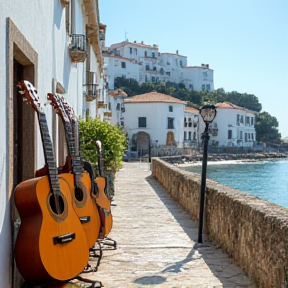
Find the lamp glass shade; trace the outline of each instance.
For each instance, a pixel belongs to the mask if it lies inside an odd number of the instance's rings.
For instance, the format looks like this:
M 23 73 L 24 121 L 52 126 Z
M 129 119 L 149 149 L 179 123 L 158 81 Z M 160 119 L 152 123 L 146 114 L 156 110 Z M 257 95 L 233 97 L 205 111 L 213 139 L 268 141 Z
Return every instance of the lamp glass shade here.
M 216 110 L 215 106 L 209 106 L 205 107 L 205 106 L 201 108 L 200 113 L 202 117 L 204 122 L 207 123 L 211 123 L 214 119 L 216 115 Z

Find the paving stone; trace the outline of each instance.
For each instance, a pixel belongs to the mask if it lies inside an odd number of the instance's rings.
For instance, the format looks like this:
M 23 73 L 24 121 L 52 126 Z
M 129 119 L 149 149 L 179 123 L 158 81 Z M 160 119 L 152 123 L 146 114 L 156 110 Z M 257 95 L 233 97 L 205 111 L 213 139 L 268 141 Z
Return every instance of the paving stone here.
M 168 288 L 186 288 L 201 287 L 206 288 L 255 287 L 249 280 L 241 269 L 233 264 L 233 260 L 220 249 L 216 247 L 210 242 L 205 240 L 205 235 L 203 235 L 204 243 L 198 244 L 198 224 L 190 219 L 188 213 L 181 208 L 166 192 L 156 180 L 151 176 L 150 165 L 146 163 L 128 163 L 124 162 L 123 167 L 117 174 L 115 185 L 116 189 L 114 203 L 118 206 L 112 206 L 113 228 L 109 236 L 117 242 L 117 250 L 103 249 L 103 256 L 97 271 L 80 275 L 91 280 L 100 280 L 105 288 L 137 288 L 141 287 Z M 95 259 L 91 259 L 90 264 L 95 265 Z

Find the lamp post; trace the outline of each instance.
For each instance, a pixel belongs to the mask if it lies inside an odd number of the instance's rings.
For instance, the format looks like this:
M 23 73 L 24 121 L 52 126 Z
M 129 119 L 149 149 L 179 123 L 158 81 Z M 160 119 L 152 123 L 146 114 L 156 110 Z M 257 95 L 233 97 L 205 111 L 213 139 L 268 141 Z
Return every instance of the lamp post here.
M 208 146 L 209 135 L 208 130 L 209 124 L 212 123 L 217 114 L 216 107 L 213 105 L 204 105 L 200 110 L 200 114 L 202 117 L 205 124 L 205 129 L 203 135 L 202 133 L 203 145 L 204 143 L 203 150 L 202 166 L 201 183 L 200 205 L 199 214 L 198 239 L 198 243 L 202 243 L 203 218 L 204 210 L 205 197 L 206 181 L 207 156 Z

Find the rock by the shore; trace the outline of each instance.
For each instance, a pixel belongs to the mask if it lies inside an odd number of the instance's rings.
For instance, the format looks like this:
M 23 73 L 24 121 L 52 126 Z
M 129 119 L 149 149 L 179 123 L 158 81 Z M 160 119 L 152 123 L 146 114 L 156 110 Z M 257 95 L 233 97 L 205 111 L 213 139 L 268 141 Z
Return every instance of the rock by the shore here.
M 264 152 L 260 153 L 254 153 L 232 154 L 228 153 L 216 154 L 208 154 L 208 161 L 218 161 L 237 160 L 241 160 L 249 162 L 254 161 L 273 159 L 288 158 L 288 154 L 276 152 Z M 165 161 L 174 164 L 194 163 L 202 161 L 203 155 L 201 154 L 195 154 L 191 155 L 186 155 L 160 157 Z

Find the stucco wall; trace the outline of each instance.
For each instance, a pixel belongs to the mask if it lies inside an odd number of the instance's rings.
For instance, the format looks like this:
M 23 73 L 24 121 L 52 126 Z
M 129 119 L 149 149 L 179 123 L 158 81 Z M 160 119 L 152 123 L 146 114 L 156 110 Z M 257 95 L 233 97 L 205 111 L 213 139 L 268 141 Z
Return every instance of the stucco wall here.
M 204 226 L 204 230 L 208 238 L 234 258 L 235 264 L 243 269 L 248 277 L 260 288 L 283 287 L 284 275 L 284 266 L 288 271 L 288 211 L 284 208 L 238 190 L 227 187 L 207 178 L 206 188 Z M 193 220 L 198 220 L 199 208 L 199 202 L 201 175 L 182 170 L 157 158 L 152 158 L 152 174 L 166 190 L 171 196 L 177 202 L 186 210 L 190 212 L 190 215 Z M 276 194 L 281 191 L 275 191 Z

